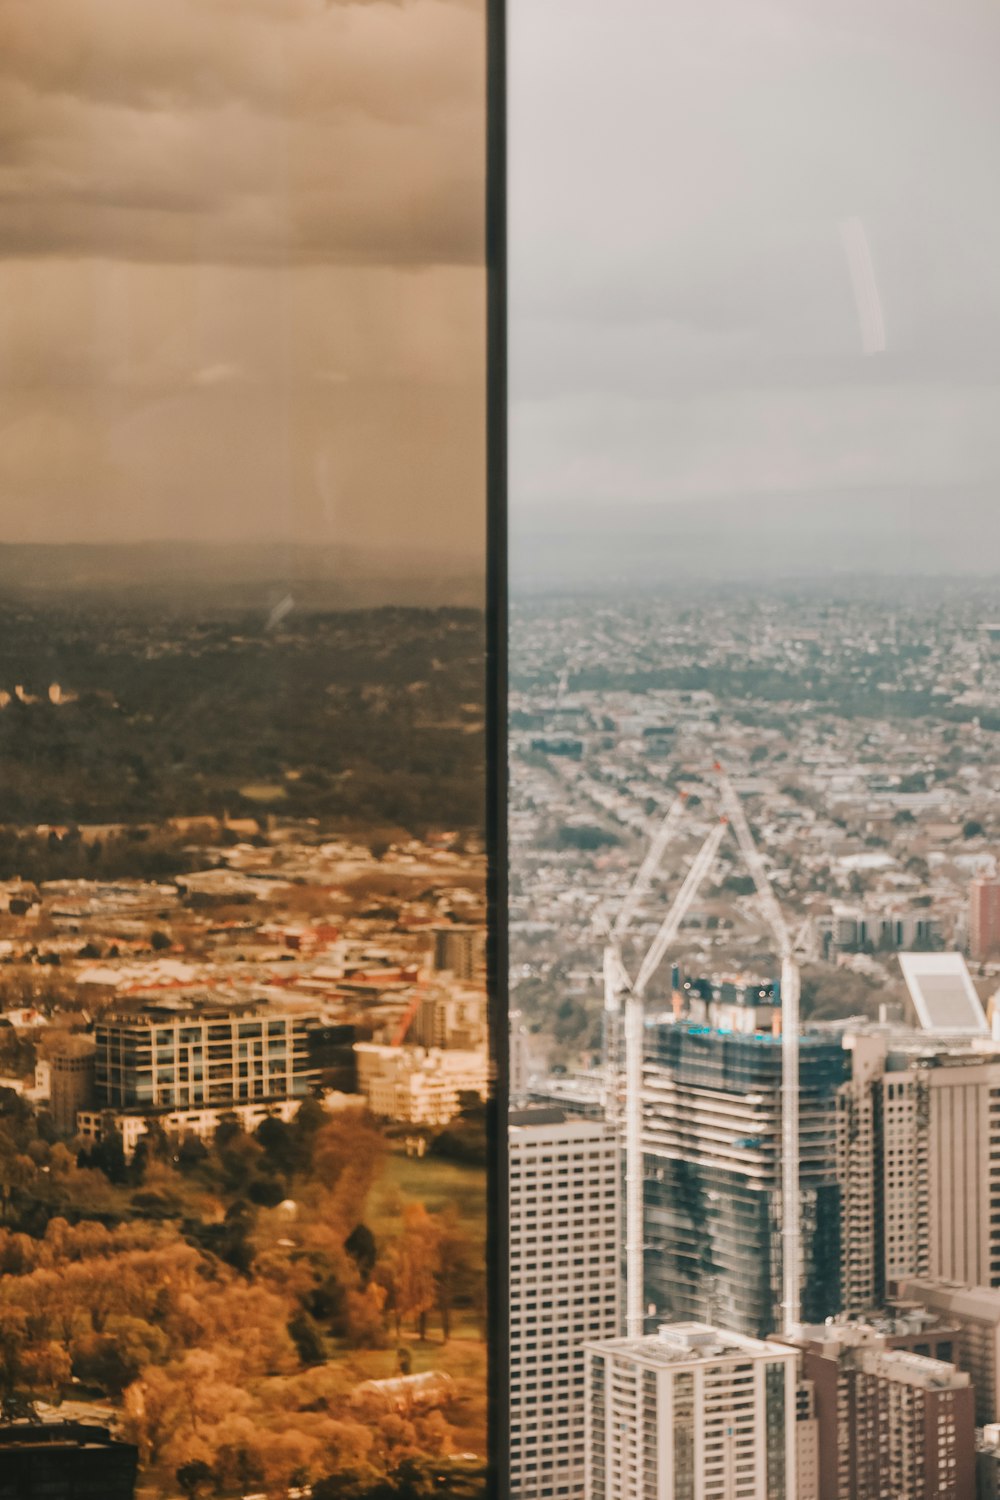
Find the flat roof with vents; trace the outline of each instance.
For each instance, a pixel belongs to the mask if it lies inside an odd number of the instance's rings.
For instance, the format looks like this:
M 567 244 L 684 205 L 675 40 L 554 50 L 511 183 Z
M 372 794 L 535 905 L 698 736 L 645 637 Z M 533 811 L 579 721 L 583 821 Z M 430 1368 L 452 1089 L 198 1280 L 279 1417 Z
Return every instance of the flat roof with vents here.
M 971 979 L 964 957 L 959 953 L 900 953 L 899 960 L 902 972 L 922 1029 L 928 1032 L 956 1036 L 988 1036 L 989 1028 L 982 1005 Z

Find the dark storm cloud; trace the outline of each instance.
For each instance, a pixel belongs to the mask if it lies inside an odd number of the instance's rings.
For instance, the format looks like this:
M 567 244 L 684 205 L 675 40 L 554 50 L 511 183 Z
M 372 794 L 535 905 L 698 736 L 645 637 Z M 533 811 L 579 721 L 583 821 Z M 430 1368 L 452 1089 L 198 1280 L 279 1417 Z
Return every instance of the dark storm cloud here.
M 0 0 L 0 540 L 288 539 L 372 549 L 382 544 L 472 558 L 482 554 L 485 353 L 482 251 L 485 115 L 485 31 L 481 1 L 409 0 L 396 4 L 333 0 Z
M 264 263 L 296 257 L 349 263 L 470 264 L 481 259 L 484 30 L 478 9 L 435 0 L 411 0 L 402 6 L 293 0 L 279 6 L 251 1 L 178 0 L 166 5 L 135 4 L 133 0 L 2 0 L 0 27 L 0 251 L 9 254 L 105 254 L 150 260 L 213 259 Z

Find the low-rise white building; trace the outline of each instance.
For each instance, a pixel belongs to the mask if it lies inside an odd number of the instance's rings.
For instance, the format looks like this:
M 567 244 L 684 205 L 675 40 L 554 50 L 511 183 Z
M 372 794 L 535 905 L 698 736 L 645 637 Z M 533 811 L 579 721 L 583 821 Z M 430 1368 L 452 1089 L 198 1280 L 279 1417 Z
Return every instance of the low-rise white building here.
M 85 1140 L 96 1142 L 111 1127 L 122 1136 L 125 1160 L 131 1160 L 139 1140 L 147 1131 L 148 1125 L 159 1125 L 167 1135 L 179 1138 L 192 1134 L 204 1141 L 210 1141 L 224 1117 L 234 1117 L 246 1133 L 251 1133 L 269 1116 L 288 1123 L 294 1118 L 303 1100 L 297 1098 L 249 1103 L 234 1103 L 225 1106 L 183 1109 L 146 1114 L 138 1112 L 106 1110 L 81 1110 L 76 1115 L 77 1134 Z
M 355 1044 L 359 1089 L 372 1113 L 379 1117 L 414 1125 L 444 1125 L 460 1111 L 462 1093 L 474 1093 L 485 1099 L 488 1086 L 488 1060 L 486 1051 L 392 1046 L 364 1042 Z

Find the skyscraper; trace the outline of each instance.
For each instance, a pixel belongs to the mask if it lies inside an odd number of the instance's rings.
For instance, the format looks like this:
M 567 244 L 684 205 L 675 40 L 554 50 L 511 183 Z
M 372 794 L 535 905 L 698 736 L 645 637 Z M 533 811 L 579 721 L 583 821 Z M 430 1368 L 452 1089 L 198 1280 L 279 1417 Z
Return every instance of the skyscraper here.
M 796 1425 L 797 1354 L 790 1346 L 753 1339 L 692 1322 L 660 1327 L 658 1333 L 638 1339 L 623 1338 L 587 1344 L 587 1500 L 788 1500 L 797 1500 Z
M 841 1184 L 844 1308 L 857 1315 L 882 1305 L 889 1283 L 913 1276 L 986 1287 L 1000 1286 L 1000 1059 L 941 1041 L 933 1046 L 915 1034 L 907 1042 L 890 1045 L 886 1038 L 865 1037 L 861 1051 L 847 1039 L 855 1059 L 855 1073 L 838 1097 L 838 1174 Z
M 586 1340 L 615 1337 L 621 1329 L 621 1205 L 619 1152 L 614 1132 L 601 1122 L 569 1119 L 559 1110 L 530 1110 L 510 1115 L 510 1481 L 512 1500 L 583 1500 L 585 1459 L 584 1416 L 585 1377 L 583 1345 Z
M 684 1020 L 662 1021 L 648 1027 L 644 1076 L 645 1286 L 658 1316 L 715 1324 L 762 1338 L 780 1326 L 781 1268 L 778 1240 L 780 1225 L 781 1049 L 772 1006 L 739 1007 L 744 1032 Z M 839 1035 L 805 1031 L 800 1042 L 800 1116 L 803 1316 L 816 1322 L 839 1311 L 839 1194 L 836 1177 L 836 1096 L 849 1068 Z

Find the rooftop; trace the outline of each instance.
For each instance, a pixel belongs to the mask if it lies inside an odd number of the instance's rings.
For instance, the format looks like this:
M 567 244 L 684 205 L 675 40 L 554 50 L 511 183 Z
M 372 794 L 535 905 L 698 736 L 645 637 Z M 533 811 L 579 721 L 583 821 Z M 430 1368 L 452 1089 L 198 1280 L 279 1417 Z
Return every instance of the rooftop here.
M 715 1363 L 720 1361 L 773 1360 L 787 1361 L 795 1356 L 789 1346 L 776 1342 L 760 1340 L 704 1324 L 691 1322 L 662 1325 L 654 1334 L 638 1338 L 622 1338 L 588 1342 L 584 1346 L 587 1351 L 616 1354 L 649 1368 Z

